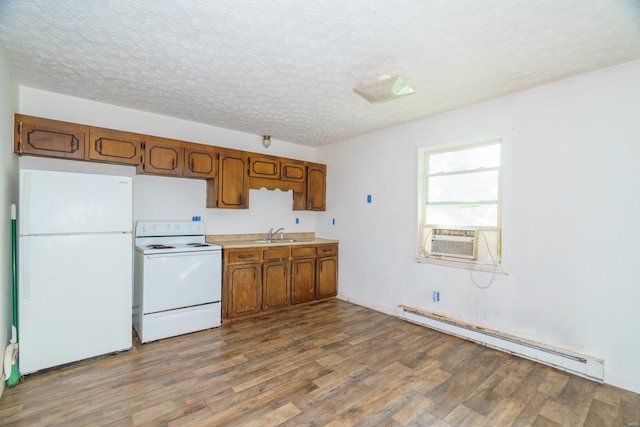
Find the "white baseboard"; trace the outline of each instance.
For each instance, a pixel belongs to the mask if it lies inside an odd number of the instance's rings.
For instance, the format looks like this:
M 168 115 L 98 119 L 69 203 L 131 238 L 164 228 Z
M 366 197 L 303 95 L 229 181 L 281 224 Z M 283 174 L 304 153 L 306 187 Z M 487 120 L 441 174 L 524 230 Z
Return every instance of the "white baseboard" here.
M 499 350 L 551 366 L 556 368 L 600 383 L 604 382 L 604 360 L 563 349 L 528 340 L 500 332 L 463 323 L 440 315 L 401 305 L 402 313 L 400 318 L 418 324 Z
M 388 307 L 375 305 L 368 302 L 363 301 L 356 298 L 352 298 L 339 293 L 336 298 L 343 301 L 347 302 L 367 308 L 389 315 L 397 317 L 399 312 L 390 310 Z

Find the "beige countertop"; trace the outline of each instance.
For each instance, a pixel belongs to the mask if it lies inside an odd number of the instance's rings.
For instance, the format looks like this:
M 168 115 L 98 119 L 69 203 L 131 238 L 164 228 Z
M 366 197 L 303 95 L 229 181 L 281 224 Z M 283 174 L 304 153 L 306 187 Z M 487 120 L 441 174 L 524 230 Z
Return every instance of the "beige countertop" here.
M 338 240 L 333 239 L 317 238 L 313 232 L 305 233 L 284 233 L 284 237 L 283 242 L 263 243 L 256 242 L 256 240 L 266 240 L 266 233 L 252 234 L 239 234 L 217 235 L 205 235 L 205 242 L 220 245 L 223 249 L 236 248 L 258 248 L 278 246 L 333 244 L 339 243 Z M 280 238 L 279 233 L 274 241 Z M 292 242 L 291 239 L 297 240 Z

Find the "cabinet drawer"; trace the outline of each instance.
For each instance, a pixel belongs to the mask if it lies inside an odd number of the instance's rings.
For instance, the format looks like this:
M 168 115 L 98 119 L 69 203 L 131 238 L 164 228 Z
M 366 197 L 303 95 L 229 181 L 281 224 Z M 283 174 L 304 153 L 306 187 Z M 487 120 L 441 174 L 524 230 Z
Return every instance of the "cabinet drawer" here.
M 264 250 L 263 255 L 263 259 L 266 260 L 289 258 L 290 254 L 290 247 L 280 247 L 278 248 L 268 249 Z
M 259 249 L 246 249 L 248 250 L 233 251 L 226 254 L 228 263 L 246 263 L 257 262 L 261 261 L 262 257 L 261 250 Z
M 292 250 L 292 256 L 293 258 L 304 257 L 312 256 L 312 257 L 316 255 L 316 248 L 313 246 L 307 246 L 305 247 L 293 247 Z
M 316 251 L 317 256 L 326 256 L 333 255 L 337 254 L 338 250 L 338 246 L 336 245 L 331 245 L 329 246 L 318 246 L 316 249 L 317 253 Z

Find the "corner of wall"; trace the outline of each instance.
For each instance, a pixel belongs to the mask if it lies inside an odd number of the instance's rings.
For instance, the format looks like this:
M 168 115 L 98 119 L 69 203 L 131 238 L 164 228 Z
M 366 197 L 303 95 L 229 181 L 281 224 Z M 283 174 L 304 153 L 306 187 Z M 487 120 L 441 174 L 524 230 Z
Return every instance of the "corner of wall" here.
M 18 107 L 18 87 L 14 80 L 12 71 L 4 50 L 0 45 L 0 149 L 5 153 L 12 153 L 7 156 L 0 156 L 0 207 L 0 242 L 10 242 L 11 226 L 10 204 L 17 202 L 18 187 L 17 180 L 18 163 L 17 156 L 13 155 L 13 117 Z M 4 355 L 4 350 L 9 338 L 12 321 L 11 303 L 12 299 L 12 268 L 10 264 L 10 248 L 3 244 L 0 249 L 0 349 Z M 0 398 L 4 390 L 4 380 L 0 385 Z

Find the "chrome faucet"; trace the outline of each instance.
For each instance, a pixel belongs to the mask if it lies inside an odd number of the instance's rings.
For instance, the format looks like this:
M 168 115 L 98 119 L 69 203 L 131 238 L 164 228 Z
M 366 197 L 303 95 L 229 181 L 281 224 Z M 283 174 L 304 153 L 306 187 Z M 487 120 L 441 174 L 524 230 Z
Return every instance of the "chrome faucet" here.
M 267 236 L 267 240 L 269 240 L 273 239 L 275 234 L 280 233 L 281 233 L 280 239 L 283 239 L 284 237 L 284 227 L 283 229 L 282 227 L 273 232 L 273 228 L 270 228 Z

